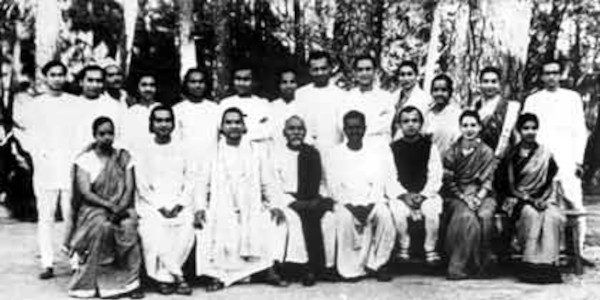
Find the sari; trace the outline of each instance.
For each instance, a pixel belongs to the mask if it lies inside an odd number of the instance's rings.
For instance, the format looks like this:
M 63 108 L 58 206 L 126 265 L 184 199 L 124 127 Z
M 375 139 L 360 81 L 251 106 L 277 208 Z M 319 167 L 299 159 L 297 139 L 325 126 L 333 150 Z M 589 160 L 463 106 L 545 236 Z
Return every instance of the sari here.
M 557 194 L 554 188 L 553 180 L 558 171 L 558 167 L 551 154 L 546 148 L 538 145 L 525 157 L 519 155 L 520 144 L 507 156 L 506 169 L 509 193 L 504 201 L 503 208 L 512 216 L 516 223 L 517 237 L 519 244 L 523 251 L 523 262 L 534 264 L 552 264 L 558 262 L 559 257 L 561 228 L 565 220 L 558 205 Z M 528 200 L 522 199 L 525 194 L 530 196 Z
M 78 185 L 74 183 L 73 204 L 75 220 L 75 227 L 70 242 L 70 246 L 73 252 L 79 259 L 79 266 L 72 278 L 69 287 L 69 295 L 74 297 L 85 298 L 93 297 L 97 295 L 101 297 L 111 297 L 131 292 L 139 287 L 139 274 L 141 263 L 141 254 L 137 231 L 137 219 L 132 208 L 127 211 L 127 216 L 119 220 L 112 220 L 109 212 L 104 208 L 93 205 L 84 200 Z M 91 191 L 104 199 L 116 202 L 125 201 L 126 193 L 126 173 L 131 167 L 129 152 L 117 149 L 107 161 L 96 178 L 91 178 Z M 87 172 L 83 157 L 98 159 L 92 150 L 88 150 L 81 155 L 74 167 L 74 172 Z
M 448 269 L 448 276 L 452 278 L 463 278 L 483 271 L 488 263 L 491 255 L 490 246 L 493 229 L 493 217 L 496 207 L 496 201 L 492 192 L 492 181 L 496 163 L 492 149 L 484 143 L 480 141 L 471 153 L 465 154 L 461 151 L 461 138 L 443 154 L 444 173 L 443 178 L 442 197 L 446 200 L 447 227 L 444 246 L 449 260 Z M 488 189 L 488 196 L 482 200 L 479 207 L 473 211 L 464 201 L 460 199 L 460 195 L 470 196 L 475 195 L 482 189 Z

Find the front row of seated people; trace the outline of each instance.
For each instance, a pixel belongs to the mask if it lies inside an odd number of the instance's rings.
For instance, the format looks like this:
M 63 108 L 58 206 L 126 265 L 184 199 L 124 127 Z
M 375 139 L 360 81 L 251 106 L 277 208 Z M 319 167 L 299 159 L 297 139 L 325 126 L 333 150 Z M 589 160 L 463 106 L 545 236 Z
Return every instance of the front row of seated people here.
M 219 146 L 208 157 L 189 159 L 178 140 L 171 136 L 176 123 L 172 108 L 160 105 L 153 108 L 150 114 L 150 130 L 154 138 L 137 154 L 113 147 L 116 126 L 110 118 L 100 117 L 93 124 L 94 143 L 80 155 L 75 162 L 74 227 L 69 237 L 69 246 L 78 264 L 69 287 L 69 294 L 76 297 L 128 295 L 134 298 L 142 297 L 139 276 L 143 257 L 147 275 L 156 282 L 160 293 L 189 295 L 193 291 L 183 277 L 182 267 L 196 242 L 196 274 L 212 278 L 206 290 L 215 291 L 250 277 L 278 286 L 289 285 L 278 272 L 280 263 L 295 263 L 303 266 L 302 283 L 308 285 L 337 276 L 351 281 L 371 274 L 381 281 L 392 280 L 386 268 L 394 252 L 399 259 L 409 259 L 408 218 L 425 221 L 425 262 L 439 265 L 438 234 L 441 225 L 446 228 L 441 242 L 448 262 L 447 275 L 449 279 L 464 279 L 481 274 L 492 261 L 491 242 L 494 214 L 498 205 L 492 182 L 496 171 L 506 175 L 503 207 L 516 222 L 517 236 L 523 251 L 523 262 L 534 265 L 553 265 L 558 259 L 560 230 L 564 220 L 557 204 L 553 178 L 558 168 L 549 152 L 535 141 L 539 121 L 535 115 L 523 114 L 516 125 L 522 139 L 501 164 L 496 163 L 492 150 L 478 138 L 482 125 L 477 113 L 467 110 L 459 117 L 461 136 L 445 153 L 439 153 L 430 137 L 421 134 L 424 117 L 417 108 L 410 106 L 401 109 L 394 121 L 394 129 L 402 131 L 402 138 L 391 144 L 391 148 L 381 148 L 362 142 L 366 129 L 365 115 L 352 110 L 342 117 L 346 141 L 321 156 L 316 148 L 304 142 L 306 128 L 303 120 L 296 115 L 286 119 L 283 132 L 288 144 L 266 149 L 265 144 L 251 142 L 244 138 L 247 130 L 243 112 L 235 107 L 226 109 L 221 117 Z

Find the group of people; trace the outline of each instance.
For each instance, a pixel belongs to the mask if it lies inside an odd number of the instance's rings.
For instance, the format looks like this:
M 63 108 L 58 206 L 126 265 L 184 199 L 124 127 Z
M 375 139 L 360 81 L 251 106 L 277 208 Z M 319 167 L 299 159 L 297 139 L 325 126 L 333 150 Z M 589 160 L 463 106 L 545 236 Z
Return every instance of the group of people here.
M 523 261 L 534 273 L 558 263 L 565 208 L 583 211 L 580 174 L 587 134 L 580 95 L 559 86 L 561 63 L 547 60 L 541 68 L 544 88 L 521 103 L 503 98 L 501 70 L 489 66 L 479 74 L 481 97 L 465 110 L 453 99 L 453 80 L 443 73 L 432 79 L 430 95 L 418 85 L 418 66 L 409 60 L 399 65 L 399 91 L 392 93 L 380 89 L 376 82 L 377 60 L 363 55 L 354 60 L 356 87 L 346 92 L 332 83 L 332 60 L 326 52 L 312 52 L 307 63 L 312 82 L 299 89 L 295 69 L 285 69 L 278 75 L 281 98 L 269 101 L 253 94 L 253 68 L 241 64 L 231 73 L 235 95 L 217 101 L 206 99 L 208 72 L 196 68 L 188 70 L 183 79 L 182 101 L 171 107 L 156 99 L 156 77 L 149 73 L 139 76 L 135 95 L 128 96 L 119 86 L 124 76 L 117 65 L 85 67 L 80 73 L 81 96 L 64 93 L 66 66 L 53 60 L 42 69 L 48 90 L 28 102 L 15 106 L 16 137 L 32 158 L 33 179 L 39 217 L 38 236 L 44 280 L 54 276 L 52 239 L 55 210 L 59 201 L 66 226 L 62 249 L 70 255 L 74 271 L 68 294 L 75 297 L 144 296 L 140 284 L 141 264 L 161 294 L 192 294 L 181 268 L 190 255 L 196 259 L 195 275 L 210 277 L 207 291 L 216 291 L 249 277 L 277 286 L 289 285 L 280 271 L 285 263 L 299 264 L 302 284 L 309 286 L 320 280 L 344 279 L 352 281 L 371 275 L 382 281 L 390 281 L 389 262 L 410 260 L 414 253 L 409 227 L 416 221 L 424 222 L 424 261 L 431 266 L 447 263 L 447 278 L 455 280 L 482 276 L 497 259 L 491 245 L 495 232 L 494 215 L 503 211 L 514 226 Z M 586 230 L 582 221 L 580 231 L 583 237 Z

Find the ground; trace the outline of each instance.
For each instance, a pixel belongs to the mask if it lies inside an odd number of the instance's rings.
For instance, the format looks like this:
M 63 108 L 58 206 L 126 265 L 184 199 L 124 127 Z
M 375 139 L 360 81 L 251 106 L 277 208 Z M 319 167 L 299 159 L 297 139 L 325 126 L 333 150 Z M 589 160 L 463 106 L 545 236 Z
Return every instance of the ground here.
M 569 274 L 564 275 L 565 284 L 541 285 L 524 284 L 507 275 L 488 280 L 447 281 L 444 277 L 414 274 L 395 275 L 393 282 L 380 283 L 371 278 L 357 283 L 318 283 L 315 287 L 306 288 L 296 283 L 288 288 L 278 288 L 257 284 L 240 284 L 215 293 L 206 293 L 202 287 L 196 287 L 191 297 L 179 296 L 165 297 L 148 290 L 145 299 L 237 299 L 249 297 L 249 299 L 335 299 L 343 300 L 360 299 L 390 299 L 473 300 L 477 299 L 494 300 L 524 299 L 531 300 L 559 300 L 563 299 L 576 300 L 600 300 L 600 216 L 589 220 L 589 233 L 585 255 L 598 265 L 594 268 L 587 268 L 584 275 L 580 276 Z M 26 223 L 19 223 L 0 217 L 0 256 L 2 260 L 0 267 L 0 298 L 9 300 L 18 299 L 68 299 L 66 292 L 69 276 L 68 269 L 64 256 L 60 256 L 56 272 L 58 277 L 43 282 L 36 277 L 39 272 L 36 241 L 36 224 Z M 587 209 L 600 213 L 600 198 L 588 202 Z

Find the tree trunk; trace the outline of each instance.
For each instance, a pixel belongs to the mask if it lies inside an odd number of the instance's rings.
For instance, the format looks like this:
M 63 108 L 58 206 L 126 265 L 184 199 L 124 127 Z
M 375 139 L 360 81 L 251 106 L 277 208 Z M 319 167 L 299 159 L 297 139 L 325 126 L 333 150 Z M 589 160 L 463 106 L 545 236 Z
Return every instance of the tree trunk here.
M 194 10 L 194 0 L 176 0 L 179 18 L 178 26 L 179 32 L 179 42 L 181 74 L 184 74 L 188 69 L 197 66 L 196 57 L 196 52 L 194 40 L 192 36 L 192 31 L 194 24 L 193 16 Z
M 122 0 L 124 19 L 124 26 L 125 36 L 124 47 L 124 51 L 121 55 L 121 63 L 122 67 L 126 74 L 128 74 L 132 55 L 134 38 L 135 32 L 136 21 L 138 16 L 139 7 L 138 6 L 138 1 Z
M 41 77 L 41 67 L 49 61 L 56 57 L 57 43 L 61 21 L 61 13 L 59 6 L 58 0 L 36 0 L 35 21 L 35 37 L 36 53 L 35 57 L 36 61 L 36 76 L 37 78 Z
M 216 61 L 214 65 L 217 71 L 215 85 L 216 98 L 218 99 L 222 98 L 229 89 L 230 79 L 229 69 L 230 67 L 230 60 L 229 56 L 231 47 L 230 40 L 230 29 L 229 12 L 231 8 L 231 0 L 227 1 L 218 1 L 214 5 L 214 15 L 213 13 L 215 27 L 216 45 L 215 51 Z

